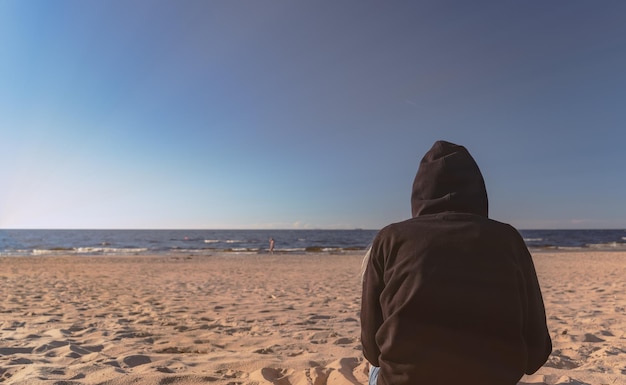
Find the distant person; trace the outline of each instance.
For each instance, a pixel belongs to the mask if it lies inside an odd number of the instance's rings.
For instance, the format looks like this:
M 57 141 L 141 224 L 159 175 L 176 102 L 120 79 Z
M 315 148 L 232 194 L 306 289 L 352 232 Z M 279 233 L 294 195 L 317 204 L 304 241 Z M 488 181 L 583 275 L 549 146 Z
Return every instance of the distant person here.
M 272 255 L 274 251 L 275 242 L 273 238 L 270 238 L 269 241 L 269 251 Z
M 464 147 L 439 140 L 423 157 L 415 178 L 411 197 L 412 219 L 389 225 L 378 233 L 368 254 L 363 279 L 361 318 L 361 336 L 364 355 L 370 364 L 370 384 L 387 385 L 515 385 L 524 374 L 532 374 L 545 363 L 552 349 L 541 292 L 531 256 L 518 232 L 512 226 L 488 219 L 488 201 L 483 177 L 473 158 Z

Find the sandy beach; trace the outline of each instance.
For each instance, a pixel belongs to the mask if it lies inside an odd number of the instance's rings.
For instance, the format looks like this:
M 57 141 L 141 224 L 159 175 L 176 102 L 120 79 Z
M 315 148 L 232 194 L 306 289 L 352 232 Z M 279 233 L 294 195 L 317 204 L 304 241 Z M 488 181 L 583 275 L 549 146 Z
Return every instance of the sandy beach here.
M 363 360 L 359 341 L 360 269 L 361 253 L 288 255 L 216 253 L 211 255 L 7 257 L 0 260 L 0 383 L 13 384 L 247 384 L 312 385 L 367 384 L 367 363 Z M 544 297 L 554 349 L 548 363 L 535 374 L 523 378 L 519 385 L 572 384 L 609 385 L 626 383 L 626 252 L 581 251 L 577 252 L 542 252 L 533 254 Z

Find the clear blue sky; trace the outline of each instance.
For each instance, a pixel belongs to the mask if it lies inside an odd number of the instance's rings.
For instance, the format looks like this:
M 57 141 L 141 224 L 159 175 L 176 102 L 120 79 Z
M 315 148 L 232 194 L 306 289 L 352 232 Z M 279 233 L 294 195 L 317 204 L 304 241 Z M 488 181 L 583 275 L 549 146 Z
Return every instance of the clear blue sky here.
M 626 228 L 626 1 L 308 1 L 87 1 L 1 0 L 0 11 L 0 228 L 376 228 L 410 217 L 410 188 L 420 159 L 437 138 L 465 145 L 475 157 L 486 179 L 491 217 L 521 228 Z

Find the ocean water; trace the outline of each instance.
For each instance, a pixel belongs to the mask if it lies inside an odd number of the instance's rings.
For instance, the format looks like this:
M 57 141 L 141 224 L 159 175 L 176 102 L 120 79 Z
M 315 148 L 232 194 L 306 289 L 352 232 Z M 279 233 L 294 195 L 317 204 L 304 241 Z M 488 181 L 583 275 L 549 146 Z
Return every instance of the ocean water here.
M 242 253 L 263 253 L 268 252 L 270 237 L 275 240 L 274 252 L 287 253 L 316 252 L 337 252 L 357 250 L 365 250 L 372 241 L 377 231 L 373 230 L 0 230 L 0 255 L 13 256 L 62 254 L 138 254 L 173 253 L 208 253 L 219 251 Z
M 597 249 L 608 250 L 613 249 L 626 250 L 626 230 L 622 229 L 600 230 L 519 230 L 529 248 L 534 249 L 559 249 L 563 250 L 572 249 Z
M 0 256 L 30 256 L 64 254 L 93 255 L 181 253 L 208 254 L 218 251 L 238 253 L 268 253 L 269 238 L 275 239 L 275 253 L 300 253 L 315 252 L 338 253 L 348 251 L 365 251 L 375 237 L 377 230 L 0 230 Z M 533 250 L 570 250 L 581 249 L 626 250 L 626 230 L 520 230 L 528 247 Z

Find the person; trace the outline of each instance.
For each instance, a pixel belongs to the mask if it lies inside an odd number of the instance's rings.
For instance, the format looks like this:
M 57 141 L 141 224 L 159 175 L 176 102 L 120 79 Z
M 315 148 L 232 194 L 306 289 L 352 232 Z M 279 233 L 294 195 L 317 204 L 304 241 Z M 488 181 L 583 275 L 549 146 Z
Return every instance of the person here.
M 273 238 L 270 238 L 269 241 L 269 251 L 272 255 L 274 251 L 274 248 L 275 242 Z
M 450 385 L 454 384 L 481 385 L 515 385 L 524 374 L 532 374 L 545 363 L 552 349 L 541 292 L 531 256 L 520 234 L 511 226 L 488 218 L 488 201 L 484 180 L 477 164 L 465 147 L 444 141 L 437 141 L 422 159 L 415 178 L 411 198 L 412 218 L 386 227 L 379 231 L 372 244 L 364 270 L 361 310 L 361 339 L 364 356 L 370 364 L 370 384 L 387 385 Z

